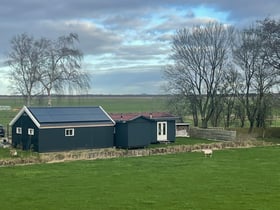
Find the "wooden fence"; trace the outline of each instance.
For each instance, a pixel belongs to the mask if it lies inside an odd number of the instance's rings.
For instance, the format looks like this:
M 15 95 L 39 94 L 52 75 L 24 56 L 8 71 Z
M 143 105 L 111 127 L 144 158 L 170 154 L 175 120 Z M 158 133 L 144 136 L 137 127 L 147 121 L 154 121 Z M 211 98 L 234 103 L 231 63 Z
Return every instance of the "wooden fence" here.
M 194 127 L 190 129 L 190 136 L 192 137 L 209 139 L 214 140 L 219 140 L 232 141 L 236 139 L 236 131 L 230 131 L 219 128 L 209 128 L 207 129 L 197 128 Z

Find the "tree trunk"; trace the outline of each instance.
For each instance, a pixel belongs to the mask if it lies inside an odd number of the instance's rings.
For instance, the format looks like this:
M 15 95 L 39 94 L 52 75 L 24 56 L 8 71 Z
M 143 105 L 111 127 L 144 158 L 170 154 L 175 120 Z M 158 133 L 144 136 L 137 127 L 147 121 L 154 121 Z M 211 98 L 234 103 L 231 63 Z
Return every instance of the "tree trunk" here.
M 230 114 L 231 113 L 227 112 L 226 117 L 225 127 L 228 128 L 229 128 L 230 122 Z
M 251 134 L 253 130 L 254 124 L 254 120 L 248 120 L 250 121 L 250 125 L 248 133 Z
M 202 123 L 201 127 L 203 128 L 207 128 L 208 127 L 207 124 L 208 126 L 208 121 L 204 118 L 200 121 L 202 121 Z
M 193 117 L 194 127 L 198 127 L 198 118 L 197 113 L 193 113 Z
M 28 94 L 26 100 L 28 108 L 31 104 L 31 96 L 32 95 Z
M 240 119 L 241 125 L 240 126 L 242 129 L 245 125 L 245 118 L 243 117 L 241 118 Z
M 48 106 L 51 107 L 52 105 L 51 91 L 50 89 L 47 89 L 48 99 Z

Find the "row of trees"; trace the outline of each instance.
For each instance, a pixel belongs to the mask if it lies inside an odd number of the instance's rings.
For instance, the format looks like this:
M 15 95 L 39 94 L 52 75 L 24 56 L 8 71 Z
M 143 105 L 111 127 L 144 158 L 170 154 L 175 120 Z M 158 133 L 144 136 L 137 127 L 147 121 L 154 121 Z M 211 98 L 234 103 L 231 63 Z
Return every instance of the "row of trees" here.
M 184 115 L 189 109 L 193 117 L 194 125 L 206 128 L 210 121 L 213 126 L 219 126 L 222 121 L 227 128 L 230 124 L 231 115 L 239 118 L 243 128 L 246 118 L 249 122 L 251 131 L 254 126 L 261 127 L 265 127 L 266 119 L 271 109 L 271 99 L 272 93 L 278 91 L 280 80 L 280 21 L 267 18 L 247 28 L 239 31 L 230 26 L 225 25 L 216 22 L 212 22 L 202 26 L 195 26 L 191 28 L 187 28 L 179 29 L 173 37 L 172 50 L 172 56 L 173 64 L 167 66 L 164 72 L 168 83 L 168 88 L 174 96 L 172 102 L 180 113 L 179 114 Z
M 55 40 L 51 40 L 46 38 L 35 39 L 35 38 L 26 34 L 22 34 L 14 37 L 11 42 L 11 51 L 8 56 L 8 64 L 12 70 L 9 73 L 11 88 L 15 93 L 23 95 L 26 99 L 28 105 L 30 105 L 33 96 L 48 94 L 48 105 L 52 105 L 51 94 L 56 93 L 60 93 L 66 89 L 68 90 L 87 90 L 89 87 L 89 77 L 87 73 L 81 70 L 81 64 L 83 56 L 80 50 L 76 48 L 76 44 L 79 40 L 77 34 L 71 34 L 59 37 Z

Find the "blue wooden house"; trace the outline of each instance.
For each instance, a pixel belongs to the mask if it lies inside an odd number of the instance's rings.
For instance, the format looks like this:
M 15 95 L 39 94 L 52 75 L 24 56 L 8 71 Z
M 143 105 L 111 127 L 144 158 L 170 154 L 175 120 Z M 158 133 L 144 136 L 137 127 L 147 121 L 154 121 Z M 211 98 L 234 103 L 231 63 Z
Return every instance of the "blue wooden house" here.
M 86 149 L 115 147 L 122 148 L 134 148 L 145 147 L 152 143 L 167 142 L 174 142 L 176 134 L 175 122 L 177 118 L 167 113 L 150 113 L 110 114 L 106 113 L 101 106 L 93 107 L 28 107 L 24 106 L 10 123 L 12 130 L 12 143 L 14 147 L 18 147 L 24 150 L 31 150 L 39 152 L 47 152 Z
M 86 149 L 95 148 L 114 147 L 114 130 L 115 122 L 100 106 L 96 107 L 26 107 L 25 105 L 10 123 L 12 130 L 12 143 L 14 147 L 19 147 L 25 150 L 31 149 L 38 152 L 63 151 L 67 150 Z

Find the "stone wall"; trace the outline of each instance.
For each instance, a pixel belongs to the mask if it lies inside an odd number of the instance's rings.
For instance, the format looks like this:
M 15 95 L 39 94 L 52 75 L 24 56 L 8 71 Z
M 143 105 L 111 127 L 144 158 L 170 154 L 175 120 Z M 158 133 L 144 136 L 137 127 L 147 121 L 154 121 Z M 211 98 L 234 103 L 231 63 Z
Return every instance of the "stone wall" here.
M 272 145 L 272 143 L 265 142 L 261 141 L 225 141 L 221 142 L 217 142 L 209 144 L 182 145 L 169 145 L 165 147 L 153 148 L 138 149 L 128 150 L 111 148 L 103 149 L 84 150 L 74 151 L 60 152 L 46 153 L 42 153 L 38 155 L 24 158 L 20 156 L 14 157 L 7 159 L 0 159 L 0 167 L 14 165 L 38 164 L 39 163 L 49 163 L 70 161 L 81 160 L 109 159 L 110 158 L 148 156 L 157 155 L 172 154 L 188 152 L 200 152 L 205 149 L 219 150 L 229 148 L 244 148 L 259 146 L 263 146 Z

